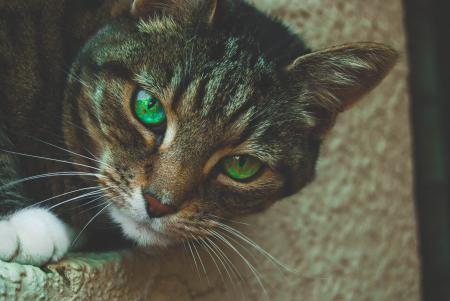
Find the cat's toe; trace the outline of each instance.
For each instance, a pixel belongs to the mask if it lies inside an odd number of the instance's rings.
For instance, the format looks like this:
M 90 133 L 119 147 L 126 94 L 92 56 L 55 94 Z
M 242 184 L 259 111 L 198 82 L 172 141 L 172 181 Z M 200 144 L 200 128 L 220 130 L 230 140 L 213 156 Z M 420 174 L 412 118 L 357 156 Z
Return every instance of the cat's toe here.
M 18 247 L 13 255 L 9 260 L 19 263 L 41 266 L 49 262 L 60 259 L 69 250 L 72 235 L 68 227 L 52 213 L 44 209 L 34 208 L 20 211 L 11 216 L 7 223 L 10 225 L 10 233 L 16 234 L 16 243 Z M 0 233 L 1 237 L 3 241 L 3 234 Z
M 1 240 L 0 247 L 0 260 L 7 261 L 11 260 L 15 256 L 18 251 L 19 244 L 18 243 L 18 238 L 16 234 L 15 230 L 12 224 L 8 221 L 0 221 L 0 236 Z
M 19 242 L 19 251 L 17 255 L 13 260 L 13 261 L 24 264 L 42 265 L 49 261 L 53 253 L 54 247 L 52 239 L 48 232 L 49 230 L 45 220 L 45 214 L 37 214 L 36 210 L 31 210 L 24 210 L 17 213 L 11 217 L 10 222 L 13 226 L 16 232 Z
M 73 231 L 55 216 L 52 214 L 47 214 L 43 220 L 48 228 L 48 234 L 51 238 L 53 242 L 53 247 L 54 247 L 52 256 L 50 261 L 56 261 L 62 258 L 68 251 L 72 241 L 74 235 Z

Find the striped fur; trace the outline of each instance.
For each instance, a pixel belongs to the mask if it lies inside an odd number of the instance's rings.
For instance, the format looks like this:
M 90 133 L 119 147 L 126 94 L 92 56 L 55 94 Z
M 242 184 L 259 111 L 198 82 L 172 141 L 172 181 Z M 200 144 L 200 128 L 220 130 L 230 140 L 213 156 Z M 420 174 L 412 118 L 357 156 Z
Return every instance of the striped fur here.
M 375 44 L 355 44 L 311 53 L 301 40 L 280 23 L 239 0 L 195 1 L 168 1 L 156 4 L 150 0 L 122 1 L 113 7 L 114 18 L 107 20 L 104 10 L 109 10 L 109 2 L 67 1 L 29 11 L 27 16 L 53 16 L 45 22 L 55 21 L 41 32 L 33 21 L 26 28 L 30 36 L 11 33 L 11 24 L 1 31 L 2 47 L 0 66 L 6 66 L 8 76 L 1 77 L 1 108 L 7 112 L 0 137 L 5 144 L 7 134 L 14 144 L 4 146 L 20 152 L 59 156 L 78 163 L 68 167 L 53 163 L 40 165 L 31 160 L 24 160 L 6 155 L 1 156 L 3 179 L 9 181 L 19 176 L 65 169 L 87 172 L 86 165 L 93 165 L 86 156 L 93 156 L 104 180 L 94 181 L 82 176 L 72 179 L 51 179 L 43 186 L 24 185 L 22 198 L 35 200 L 89 185 L 117 188 L 103 193 L 111 205 L 109 213 L 121 227 L 125 235 L 143 245 L 171 243 L 204 233 L 194 226 L 180 232 L 180 225 L 202 225 L 211 215 L 226 218 L 259 212 L 282 198 L 298 191 L 313 179 L 315 166 L 323 136 L 334 122 L 337 113 L 347 108 L 382 79 L 395 61 L 395 52 L 386 46 Z M 169 121 L 167 130 L 153 131 L 140 124 L 132 115 L 130 101 L 136 87 L 144 88 L 159 98 L 165 107 Z M 238 183 L 223 175 L 217 163 L 223 156 L 248 154 L 258 158 L 267 166 L 259 177 L 248 183 Z M 148 218 L 140 191 L 144 188 L 150 191 L 164 203 L 178 208 L 178 213 L 155 221 Z M 81 226 L 93 215 L 73 214 L 69 206 L 60 211 L 69 224 Z M 0 7 L 0 14 L 26 14 L 14 0 L 8 7 Z M 29 138 L 31 136 L 62 146 L 75 153 L 68 154 Z M 103 229 L 95 225 L 91 228 L 93 240 L 98 240 L 95 232 Z M 40 41 L 48 41 L 41 50 Z M 68 12 L 73 5 L 76 9 Z

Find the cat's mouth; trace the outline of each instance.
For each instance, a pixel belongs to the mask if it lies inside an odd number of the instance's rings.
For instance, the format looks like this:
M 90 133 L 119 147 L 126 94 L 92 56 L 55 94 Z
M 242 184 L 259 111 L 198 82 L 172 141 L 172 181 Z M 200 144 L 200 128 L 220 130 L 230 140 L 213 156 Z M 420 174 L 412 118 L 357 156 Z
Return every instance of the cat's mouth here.
M 110 206 L 109 212 L 112 219 L 120 225 L 125 236 L 133 240 L 140 246 L 148 247 L 149 246 L 166 246 L 174 244 L 176 240 L 168 234 L 160 218 L 148 218 L 142 219 L 114 206 Z
M 193 218 L 189 218 L 190 214 L 182 210 L 176 213 L 160 217 L 149 217 L 143 209 L 145 202 L 139 203 L 139 208 L 124 208 L 113 205 L 109 206 L 109 214 L 114 221 L 119 224 L 125 237 L 129 238 L 142 247 L 151 247 L 153 246 L 164 247 L 176 245 L 187 240 L 195 239 L 211 235 L 210 231 L 215 227 L 216 223 L 211 219 Z

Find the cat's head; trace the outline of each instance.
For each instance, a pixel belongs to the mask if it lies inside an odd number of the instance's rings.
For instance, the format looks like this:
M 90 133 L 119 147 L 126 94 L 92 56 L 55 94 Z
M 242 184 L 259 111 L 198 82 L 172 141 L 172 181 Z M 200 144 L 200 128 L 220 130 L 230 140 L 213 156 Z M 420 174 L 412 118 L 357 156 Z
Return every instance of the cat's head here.
M 103 186 L 111 204 L 108 208 L 113 219 L 120 224 L 125 235 L 143 245 L 161 245 L 210 234 L 216 225 L 215 220 L 249 214 L 263 210 L 278 200 L 296 192 L 312 180 L 321 141 L 334 122 L 338 113 L 345 110 L 375 86 L 385 76 L 396 60 L 396 53 L 386 46 L 366 43 L 346 45 L 310 53 L 300 40 L 279 23 L 239 0 L 195 1 L 180 1 L 124 0 L 115 9 L 116 17 L 86 44 L 73 67 L 67 88 L 64 114 L 66 142 L 73 150 L 82 151 L 85 147 L 98 158 L 102 176 L 99 181 Z

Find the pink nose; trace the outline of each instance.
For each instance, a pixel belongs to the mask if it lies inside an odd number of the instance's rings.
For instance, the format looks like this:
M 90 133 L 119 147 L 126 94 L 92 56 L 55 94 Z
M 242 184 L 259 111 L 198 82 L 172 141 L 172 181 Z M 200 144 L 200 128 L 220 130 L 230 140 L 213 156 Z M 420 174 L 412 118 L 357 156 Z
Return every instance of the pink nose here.
M 161 217 L 167 215 L 172 214 L 176 212 L 176 210 L 174 207 L 163 204 L 160 201 L 150 194 L 148 194 L 144 193 L 144 199 L 146 200 L 147 204 L 147 212 L 150 218 Z

